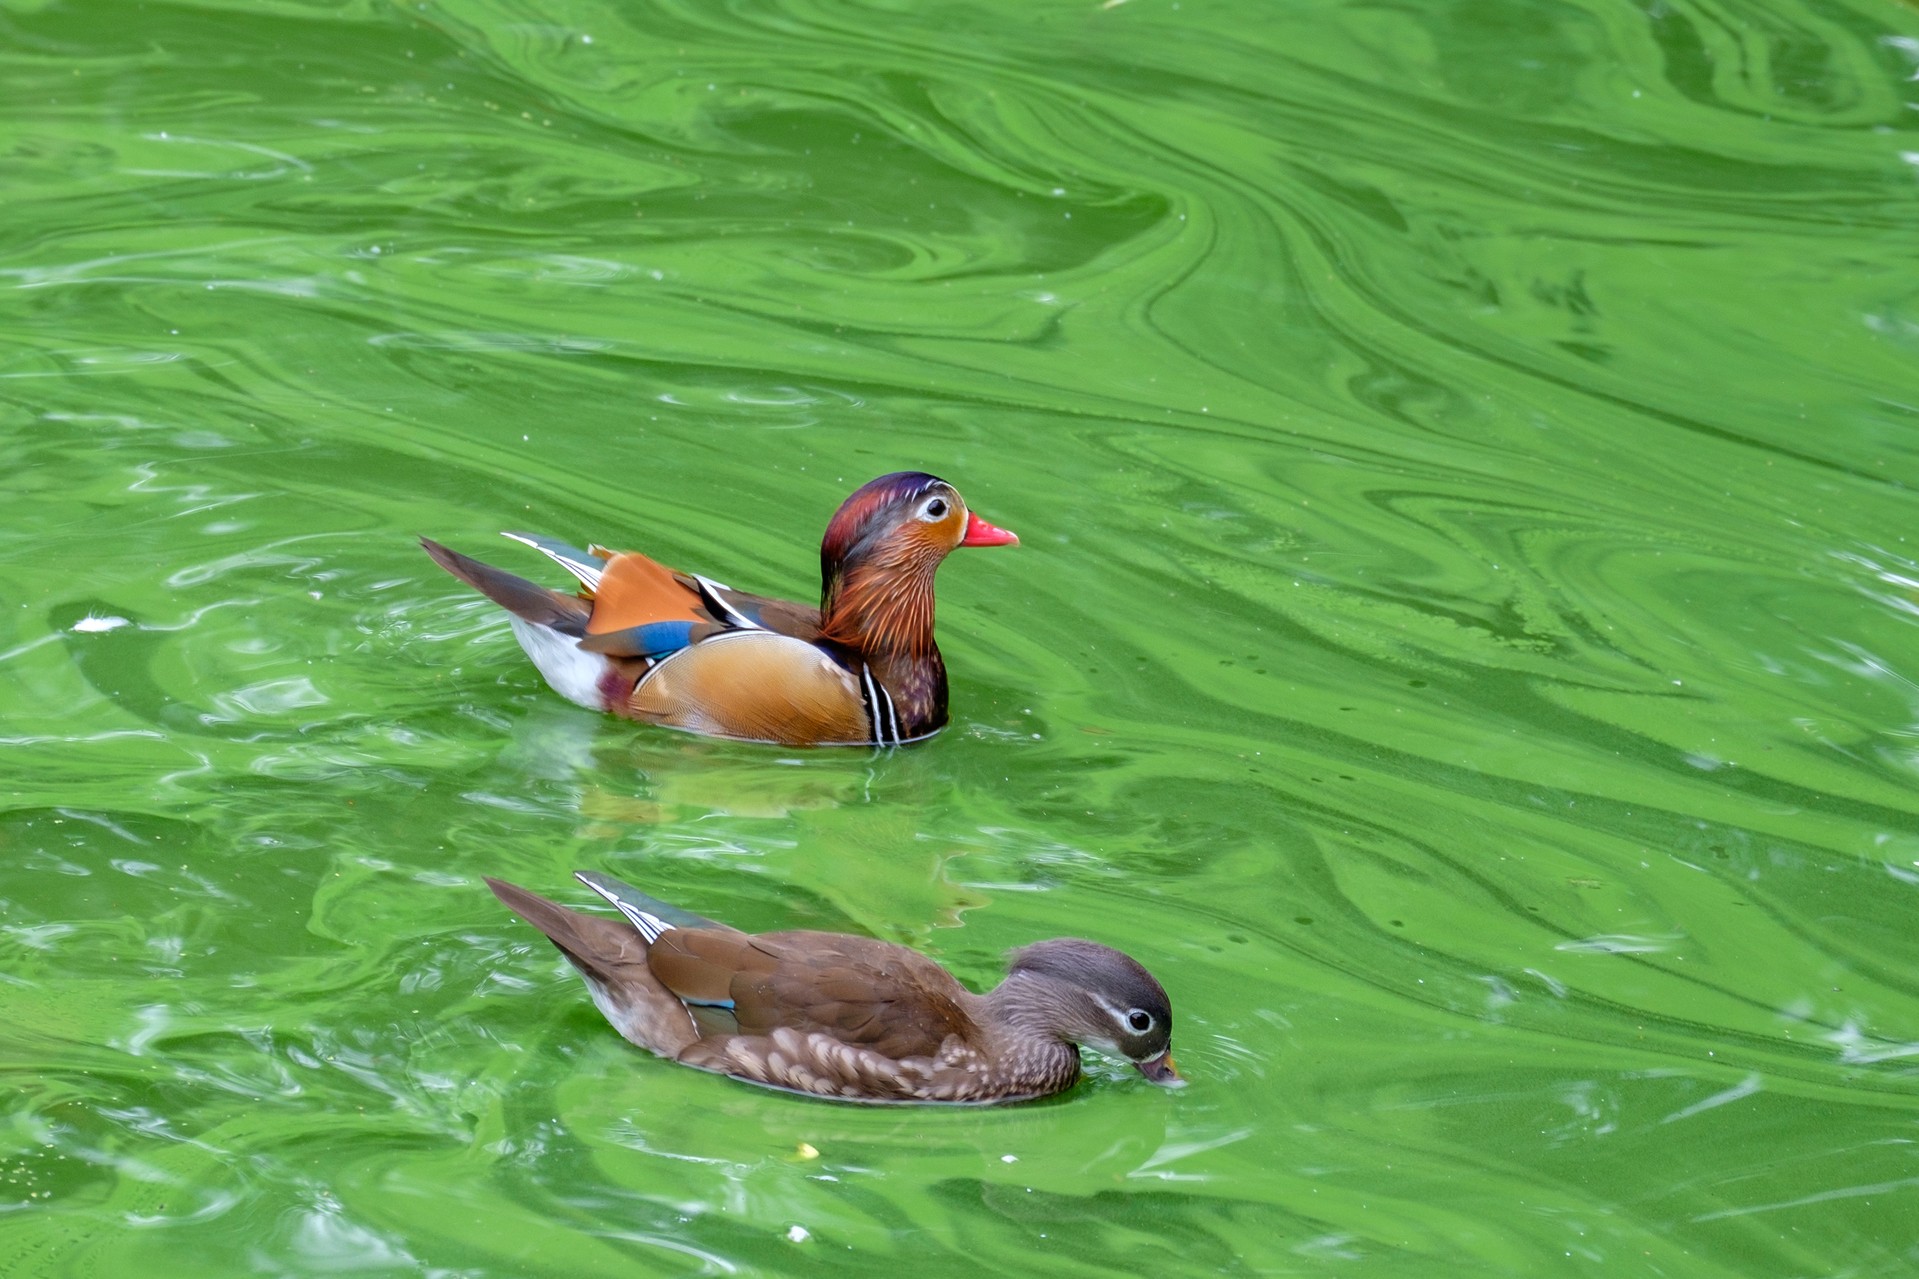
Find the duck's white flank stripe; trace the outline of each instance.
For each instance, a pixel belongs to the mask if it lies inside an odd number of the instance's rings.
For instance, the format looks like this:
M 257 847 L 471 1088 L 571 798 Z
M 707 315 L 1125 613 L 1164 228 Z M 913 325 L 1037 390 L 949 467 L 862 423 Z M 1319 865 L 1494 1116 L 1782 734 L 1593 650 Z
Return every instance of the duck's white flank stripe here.
M 901 743 L 903 735 L 897 715 L 895 704 L 890 693 L 883 684 L 874 681 L 884 701 L 894 746 Z
M 875 740 L 880 745 L 898 745 L 903 738 L 892 699 L 884 686 L 874 679 L 868 665 L 862 663 L 861 678 L 867 708 Z
M 870 730 L 876 742 L 885 743 L 885 730 L 877 702 L 874 684 L 868 667 L 864 663 L 860 674 L 862 699 L 869 719 Z

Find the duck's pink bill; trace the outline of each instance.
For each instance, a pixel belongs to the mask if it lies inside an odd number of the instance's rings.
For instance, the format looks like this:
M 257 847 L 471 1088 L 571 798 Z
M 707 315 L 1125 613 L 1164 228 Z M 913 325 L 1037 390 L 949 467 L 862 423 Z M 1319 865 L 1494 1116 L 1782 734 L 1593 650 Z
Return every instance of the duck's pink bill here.
M 1135 1067 L 1145 1078 L 1159 1085 L 1176 1088 L 1185 1086 L 1186 1081 L 1177 1073 L 1170 1049 L 1151 1059 L 1135 1062 Z
M 998 527 L 982 519 L 975 513 L 969 511 L 966 532 L 959 545 L 966 547 L 981 547 L 1019 544 L 1019 538 L 1013 532 Z

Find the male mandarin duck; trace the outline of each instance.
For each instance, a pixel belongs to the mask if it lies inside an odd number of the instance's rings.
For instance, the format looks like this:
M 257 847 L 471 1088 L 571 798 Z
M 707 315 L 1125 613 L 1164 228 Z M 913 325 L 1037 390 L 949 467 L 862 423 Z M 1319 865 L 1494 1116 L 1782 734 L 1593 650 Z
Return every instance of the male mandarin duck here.
M 897 745 L 934 735 L 948 720 L 946 670 L 934 638 L 934 572 L 955 548 L 1018 544 L 1017 536 L 972 514 L 951 484 L 925 473 L 901 472 L 875 478 L 849 496 L 830 520 L 821 545 L 822 597 L 819 608 L 737 591 L 704 576 L 674 571 L 637 552 L 583 551 L 551 539 L 517 532 L 504 535 L 538 549 L 570 572 L 582 585 L 578 595 L 551 590 L 422 539 L 425 550 L 441 566 L 506 609 L 519 642 L 553 689 L 581 706 L 711 736 L 794 745 Z
M 627 1040 L 661 1057 L 767 1087 L 844 1101 L 989 1104 L 1036 1099 L 1066 1090 L 1079 1079 L 1079 1044 L 1123 1058 L 1155 1084 L 1182 1086 L 1170 1053 L 1172 1014 L 1166 991 L 1141 965 L 1120 951 L 1086 940 L 1053 938 L 1014 951 L 1006 980 L 986 995 L 971 994 L 939 964 L 903 946 L 858 936 L 807 931 L 748 934 L 673 907 L 603 874 L 576 871 L 576 877 L 618 909 L 620 920 L 573 910 L 497 878 L 485 881 L 502 902 L 549 938 L 583 977 L 596 1007 Z

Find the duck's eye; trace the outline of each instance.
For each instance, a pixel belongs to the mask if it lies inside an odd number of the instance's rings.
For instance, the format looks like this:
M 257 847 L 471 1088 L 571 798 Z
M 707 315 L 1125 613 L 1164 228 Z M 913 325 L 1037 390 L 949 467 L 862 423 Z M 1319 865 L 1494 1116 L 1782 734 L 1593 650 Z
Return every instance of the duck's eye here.
M 945 499 L 940 497 L 935 497 L 925 504 L 921 512 L 921 519 L 931 522 L 935 522 L 944 518 L 948 514 L 949 506 Z
M 1150 1013 L 1140 1009 L 1133 1009 L 1126 1015 L 1126 1024 L 1134 1033 L 1141 1034 L 1145 1033 L 1153 1027 L 1154 1021 Z

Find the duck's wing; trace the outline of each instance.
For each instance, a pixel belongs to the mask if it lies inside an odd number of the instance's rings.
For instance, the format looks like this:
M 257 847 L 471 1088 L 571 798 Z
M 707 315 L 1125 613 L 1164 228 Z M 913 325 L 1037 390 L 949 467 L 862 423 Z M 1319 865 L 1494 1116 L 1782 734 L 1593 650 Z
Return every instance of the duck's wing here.
M 680 929 L 664 933 L 649 952 L 648 964 L 665 989 L 690 1002 L 729 1009 L 740 1036 L 762 1038 L 783 1030 L 826 1037 L 895 1060 L 936 1056 L 951 1036 L 969 1042 L 977 1038 L 977 1027 L 965 1009 L 966 993 L 942 967 L 908 949 L 871 939 L 807 931 L 752 935 L 728 931 Z
M 709 638 L 734 631 L 767 631 L 810 641 L 820 634 L 817 608 L 735 590 L 703 576 L 676 571 L 639 552 L 606 552 L 594 547 L 595 570 L 590 577 L 566 559 L 554 557 L 577 574 L 590 597 L 591 610 L 580 645 L 584 649 L 616 657 L 642 657 L 656 660 Z
M 581 648 L 613 657 L 632 657 L 659 660 L 704 639 L 736 628 L 737 624 L 724 610 L 714 607 L 698 584 L 700 579 L 677 572 L 638 552 L 608 553 L 594 581 L 588 587 L 591 611 L 580 643 Z
M 765 631 L 811 642 L 820 636 L 820 613 L 814 607 L 734 589 L 704 576 L 676 571 L 643 554 L 594 546 L 584 550 L 556 538 L 511 530 L 501 535 L 539 551 L 574 577 L 580 586 L 577 595 L 551 590 L 422 538 L 423 546 L 437 563 L 517 616 L 574 637 L 582 649 L 610 657 L 656 661 L 703 640 L 733 631 Z
M 716 606 L 739 626 L 768 630 L 800 640 L 816 641 L 821 633 L 821 617 L 818 607 L 736 590 L 705 578 L 693 578 L 709 603 Z

